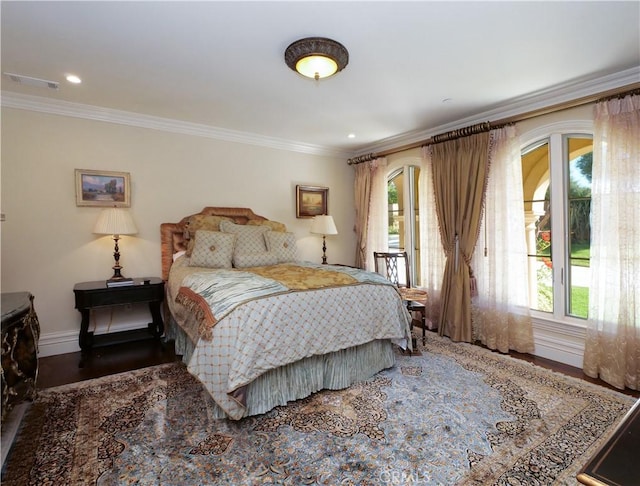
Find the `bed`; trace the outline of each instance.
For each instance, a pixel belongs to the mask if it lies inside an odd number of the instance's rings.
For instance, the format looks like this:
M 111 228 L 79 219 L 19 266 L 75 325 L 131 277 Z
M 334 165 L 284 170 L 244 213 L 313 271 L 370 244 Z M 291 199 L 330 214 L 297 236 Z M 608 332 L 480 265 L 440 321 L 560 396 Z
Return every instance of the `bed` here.
M 343 389 L 395 364 L 394 345 L 406 349 L 410 346 L 410 317 L 395 287 L 378 274 L 346 266 L 317 264 L 299 261 L 294 233 L 287 232 L 286 226 L 256 214 L 249 208 L 205 207 L 201 212 L 184 217 L 178 223 L 161 223 L 162 276 L 166 283 L 166 337 L 175 341 L 176 354 L 181 355 L 190 373 L 201 381 L 216 404 L 215 417 L 238 420 L 248 416 L 260 414 L 323 389 Z

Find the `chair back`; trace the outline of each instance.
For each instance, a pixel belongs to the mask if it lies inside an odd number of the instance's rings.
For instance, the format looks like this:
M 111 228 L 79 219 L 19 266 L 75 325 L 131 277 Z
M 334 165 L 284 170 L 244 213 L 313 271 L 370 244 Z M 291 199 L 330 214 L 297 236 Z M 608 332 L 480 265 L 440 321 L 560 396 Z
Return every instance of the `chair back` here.
M 410 268 L 407 253 L 406 251 L 397 253 L 381 252 L 374 252 L 375 271 L 385 277 L 400 288 L 411 288 L 410 275 Z

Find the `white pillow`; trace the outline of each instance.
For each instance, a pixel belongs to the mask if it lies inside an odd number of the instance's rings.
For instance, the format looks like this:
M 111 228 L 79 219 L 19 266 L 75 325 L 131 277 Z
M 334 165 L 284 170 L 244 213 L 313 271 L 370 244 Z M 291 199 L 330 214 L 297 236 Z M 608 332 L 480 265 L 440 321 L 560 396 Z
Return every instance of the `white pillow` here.
M 255 226 L 241 225 L 228 221 L 220 221 L 220 230 L 227 233 L 232 233 L 237 235 L 234 251 L 234 254 L 261 253 L 267 251 L 266 244 L 263 235 L 265 232 L 270 230 L 268 226 Z
M 268 251 L 271 253 L 276 255 L 278 263 L 295 262 L 299 260 L 295 234 L 290 232 L 285 233 L 272 231 L 264 232 L 264 237 Z
M 222 221 L 219 228 L 223 231 L 228 232 L 236 235 L 235 244 L 233 254 L 233 267 L 240 268 L 255 266 L 260 266 L 276 264 L 278 261 L 277 257 L 267 251 L 266 243 L 263 234 L 271 229 L 267 226 L 240 225 L 227 221 Z
M 212 268 L 232 268 L 232 258 L 236 236 L 235 234 L 203 230 L 197 230 L 195 233 L 195 240 L 190 259 L 189 265 L 194 266 Z

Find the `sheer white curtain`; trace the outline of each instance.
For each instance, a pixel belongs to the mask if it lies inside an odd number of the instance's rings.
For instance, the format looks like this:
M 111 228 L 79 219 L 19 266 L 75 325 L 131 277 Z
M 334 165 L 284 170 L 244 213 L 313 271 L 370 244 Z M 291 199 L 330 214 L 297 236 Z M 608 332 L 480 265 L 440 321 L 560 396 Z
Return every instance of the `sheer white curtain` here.
M 373 257 L 373 251 L 384 252 L 388 251 L 388 207 L 387 184 L 387 158 L 378 158 L 370 162 L 371 180 L 371 193 L 367 237 L 366 269 L 370 271 L 375 271 L 375 263 Z
M 591 254 L 591 280 L 589 300 L 589 315 L 583 369 L 588 376 L 600 378 L 618 388 L 640 389 L 640 95 L 629 95 L 623 98 L 597 103 L 595 109 L 591 215 L 592 219 Z
M 426 318 L 431 322 L 430 328 L 437 326 L 440 310 L 440 296 L 445 265 L 445 255 L 441 241 L 436 210 L 430 147 L 423 147 L 418 187 L 419 195 L 419 216 L 421 261 L 420 274 L 421 286 L 426 289 L 429 295 L 427 302 L 427 313 Z
M 478 295 L 472 299 L 472 318 L 475 337 L 488 347 L 506 353 L 511 349 L 521 352 L 534 352 L 532 325 L 529 308 L 528 287 L 527 251 L 526 247 L 520 146 L 515 126 L 508 126 L 501 129 L 492 130 L 489 152 L 490 166 L 483 221 L 471 266 L 476 276 Z

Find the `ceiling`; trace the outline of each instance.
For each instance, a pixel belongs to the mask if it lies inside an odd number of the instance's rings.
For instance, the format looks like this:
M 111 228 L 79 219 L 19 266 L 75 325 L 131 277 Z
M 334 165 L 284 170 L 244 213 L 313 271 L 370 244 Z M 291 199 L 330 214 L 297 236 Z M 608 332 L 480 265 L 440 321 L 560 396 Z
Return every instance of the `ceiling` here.
M 0 2 L 2 71 L 60 82 L 58 90 L 21 85 L 2 75 L 3 102 L 78 103 L 85 109 L 110 109 L 110 115 L 141 114 L 203 130 L 210 136 L 241 137 L 260 143 L 276 142 L 313 151 L 355 155 L 371 148 L 399 144 L 428 133 L 491 114 L 514 113 L 528 101 L 546 99 L 621 73 L 640 79 L 640 2 L 458 2 L 367 2 L 363 1 L 233 2 L 16 2 Z M 351 55 L 346 69 L 331 78 L 318 81 L 306 79 L 290 70 L 284 62 L 284 51 L 291 42 L 307 36 L 329 37 L 343 43 Z M 64 80 L 68 72 L 82 77 L 82 84 L 73 85 Z

